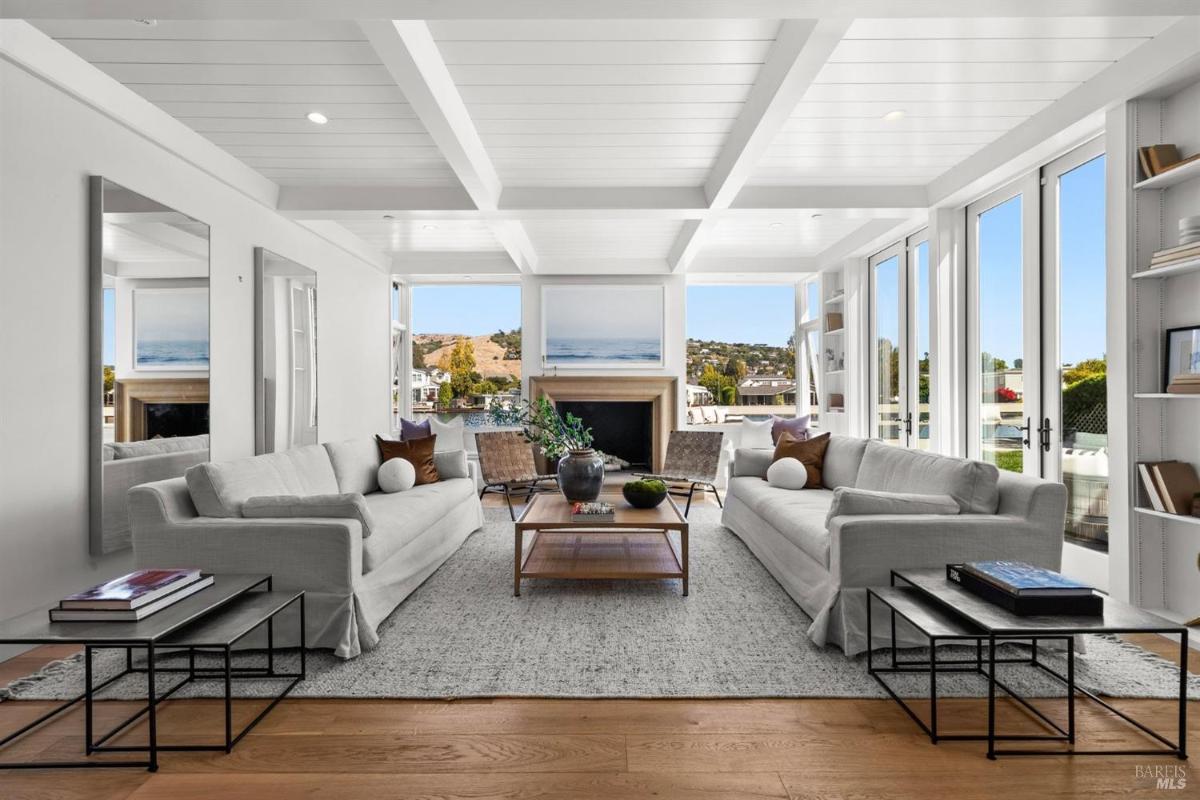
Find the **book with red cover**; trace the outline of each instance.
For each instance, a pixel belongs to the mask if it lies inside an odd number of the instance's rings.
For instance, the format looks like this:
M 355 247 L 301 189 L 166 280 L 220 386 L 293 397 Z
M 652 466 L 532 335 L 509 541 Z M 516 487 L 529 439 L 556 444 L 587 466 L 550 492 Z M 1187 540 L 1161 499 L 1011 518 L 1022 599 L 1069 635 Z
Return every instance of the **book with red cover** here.
M 200 569 L 147 569 L 134 572 L 64 598 L 59 604 L 61 609 L 82 610 L 131 610 L 151 602 L 198 580 L 200 576 Z

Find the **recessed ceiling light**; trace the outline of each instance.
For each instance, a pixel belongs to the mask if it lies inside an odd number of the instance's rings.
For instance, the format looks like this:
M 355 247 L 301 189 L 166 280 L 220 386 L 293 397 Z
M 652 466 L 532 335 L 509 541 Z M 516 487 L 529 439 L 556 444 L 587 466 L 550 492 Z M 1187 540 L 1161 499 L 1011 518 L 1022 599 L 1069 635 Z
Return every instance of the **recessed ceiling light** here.
M 438 230 L 438 226 L 434 224 L 426 224 L 422 226 L 422 230 L 429 231 L 434 231 Z
M 811 219 L 816 219 L 820 218 L 824 215 L 823 214 L 819 212 L 811 214 Z
M 891 122 L 892 121 L 897 121 L 902 119 L 906 116 L 906 112 L 901 109 L 897 109 L 888 112 L 883 115 L 883 120 Z
M 393 220 L 395 216 L 388 214 L 382 215 L 382 219 L 387 220 Z
M 140 18 L 133 20 L 135 23 L 146 26 L 151 27 L 157 26 L 158 22 L 157 19 Z
M 328 122 L 328 118 L 323 113 L 316 111 L 307 113 L 306 117 L 309 121 L 315 124 L 323 125 Z
M 769 228 L 776 229 L 782 228 L 785 225 L 781 222 L 769 222 Z

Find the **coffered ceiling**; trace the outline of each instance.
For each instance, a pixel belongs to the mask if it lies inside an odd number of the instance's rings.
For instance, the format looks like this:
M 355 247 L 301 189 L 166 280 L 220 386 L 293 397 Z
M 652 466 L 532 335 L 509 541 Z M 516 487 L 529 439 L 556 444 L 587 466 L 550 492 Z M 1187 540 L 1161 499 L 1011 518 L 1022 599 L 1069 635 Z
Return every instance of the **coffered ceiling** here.
M 832 5 L 812 0 L 708 3 L 532 0 L 519 4 L 354 0 L 332 4 L 173 0 L 121 3 L 121 17 L 82 0 L 45 4 L 7 0 L 2 15 L 27 18 L 41 32 L 276 184 L 279 211 L 311 225 L 337 225 L 408 273 L 461 274 L 486 260 L 492 272 L 807 272 L 919 224 L 935 196 L 967 164 L 989 169 L 1008 137 L 1050 115 L 1088 81 L 1103 80 L 1161 41 L 1176 48 L 1197 10 L 1180 0 L 1008 2 L 974 10 L 950 0 L 930 0 L 906 17 L 903 4 L 860 0 Z M 308 121 L 312 111 L 326 116 L 326 125 Z

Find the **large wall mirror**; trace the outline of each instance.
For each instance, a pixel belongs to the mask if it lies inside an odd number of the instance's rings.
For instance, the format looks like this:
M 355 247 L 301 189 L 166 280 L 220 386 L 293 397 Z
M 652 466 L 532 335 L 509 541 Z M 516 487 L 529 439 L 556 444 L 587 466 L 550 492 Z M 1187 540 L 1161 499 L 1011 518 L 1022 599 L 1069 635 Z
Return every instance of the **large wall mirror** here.
M 91 478 L 90 551 L 97 556 L 129 547 L 132 541 L 126 495 L 134 485 L 181 476 L 189 466 L 209 460 L 210 313 L 209 226 L 97 175 L 90 184 L 91 363 L 90 384 Z
M 276 452 L 318 442 L 317 361 L 317 329 L 316 324 L 317 272 L 263 248 L 255 248 L 256 295 L 256 453 Z

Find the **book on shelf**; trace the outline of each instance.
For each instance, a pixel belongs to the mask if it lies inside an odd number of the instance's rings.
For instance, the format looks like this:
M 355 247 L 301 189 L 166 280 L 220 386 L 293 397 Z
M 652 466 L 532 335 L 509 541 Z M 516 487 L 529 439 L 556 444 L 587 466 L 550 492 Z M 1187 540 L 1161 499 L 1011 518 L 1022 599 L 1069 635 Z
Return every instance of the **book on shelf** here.
M 1152 471 L 1153 467 L 1163 462 L 1139 462 L 1137 465 L 1138 473 L 1141 479 L 1146 497 L 1152 509 L 1161 512 L 1166 512 L 1165 505 L 1159 492 L 1155 477 Z
M 1193 499 L 1200 491 L 1200 479 L 1191 463 L 1177 461 L 1155 463 L 1151 470 L 1159 491 L 1159 496 L 1167 513 L 1191 516 Z
M 844 325 L 844 315 L 840 312 L 826 312 L 826 331 L 833 331 L 840 330 Z
M 947 565 L 947 578 L 973 594 L 1019 615 L 1097 615 L 1103 613 L 1103 598 L 1090 586 L 1071 579 L 1059 573 L 1022 562 L 1012 561 L 983 561 Z
M 1158 251 L 1153 254 L 1150 261 L 1150 268 L 1160 267 L 1200 258 L 1200 242 L 1194 242 Z
M 571 521 L 579 523 L 590 523 L 611 522 L 615 521 L 615 509 L 612 503 L 604 502 L 574 502 L 571 507 Z
M 1154 177 L 1179 162 L 1180 158 L 1177 146 L 1173 144 L 1160 144 L 1138 148 L 1139 161 L 1146 178 Z
M 136 607 L 116 608 L 67 608 L 61 607 L 49 609 L 50 622 L 96 622 L 100 621 L 123 622 L 135 622 L 147 618 L 155 613 L 171 606 L 213 584 L 214 576 L 197 573 L 196 579 L 172 586 L 172 590 Z
M 1174 394 L 1200 394 L 1200 374 L 1188 373 L 1175 375 L 1171 380 L 1167 387 L 1167 392 Z

